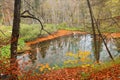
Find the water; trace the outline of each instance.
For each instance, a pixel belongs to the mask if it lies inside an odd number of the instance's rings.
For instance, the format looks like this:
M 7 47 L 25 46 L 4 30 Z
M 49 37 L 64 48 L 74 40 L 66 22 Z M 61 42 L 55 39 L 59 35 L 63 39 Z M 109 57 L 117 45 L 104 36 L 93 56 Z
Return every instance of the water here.
M 27 70 L 27 67 L 34 66 L 39 65 L 37 64 L 42 64 L 47 63 L 51 65 L 52 67 L 55 64 L 59 65 L 63 65 L 64 62 L 68 60 L 72 60 L 75 58 L 68 56 L 65 55 L 70 52 L 74 54 L 76 54 L 80 51 L 84 52 L 85 51 L 91 52 L 90 53 L 90 55 L 88 56 L 91 60 L 91 62 L 96 62 L 94 61 L 98 60 L 102 62 L 105 61 L 110 60 L 109 56 L 104 45 L 102 41 L 98 36 L 97 39 L 98 37 L 97 42 L 98 46 L 96 47 L 98 47 L 97 52 L 99 54 L 94 54 L 94 48 L 93 50 L 94 45 L 93 42 L 93 38 L 90 34 L 84 35 L 79 35 L 75 34 L 77 35 L 71 35 L 58 38 L 50 41 L 46 41 L 41 43 L 35 44 L 31 46 L 32 50 L 32 54 L 26 54 L 18 55 L 17 58 L 20 59 L 19 64 L 21 64 L 29 61 L 29 63 L 24 65 L 20 65 L 21 67 L 25 65 Z M 120 45 L 119 40 L 109 39 L 110 40 L 106 40 L 108 48 L 109 48 L 111 53 L 114 58 L 120 55 Z

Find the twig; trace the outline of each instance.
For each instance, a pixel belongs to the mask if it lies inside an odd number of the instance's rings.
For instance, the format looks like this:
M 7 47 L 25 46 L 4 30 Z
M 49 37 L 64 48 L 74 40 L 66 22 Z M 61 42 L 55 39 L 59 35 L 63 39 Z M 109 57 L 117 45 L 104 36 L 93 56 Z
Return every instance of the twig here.
M 5 37 L 7 37 L 1 29 L 0 31 Z

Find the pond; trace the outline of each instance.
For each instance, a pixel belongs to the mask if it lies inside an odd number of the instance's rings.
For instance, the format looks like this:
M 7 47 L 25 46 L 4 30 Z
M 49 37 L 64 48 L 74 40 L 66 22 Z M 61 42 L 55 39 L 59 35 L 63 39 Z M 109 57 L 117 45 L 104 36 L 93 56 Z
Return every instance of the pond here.
M 72 60 L 78 60 L 83 57 L 85 52 L 88 53 L 87 56 L 87 58 L 91 59 L 87 62 L 89 63 L 92 63 L 98 60 L 101 62 L 105 61 L 110 60 L 110 58 L 106 49 L 100 37 L 97 37 L 97 54 L 94 54 L 94 48 L 93 39 L 92 35 L 88 34 L 81 35 L 79 34 L 75 34 L 73 35 L 65 36 L 57 38 L 57 39 L 41 42 L 30 46 L 32 49 L 32 50 L 31 54 L 22 54 L 17 56 L 17 59 L 20 59 L 19 63 L 22 68 L 23 64 L 21 63 L 29 62 L 31 62 L 26 65 L 25 63 L 25 66 L 26 68 L 32 66 L 32 67 L 37 65 L 42 64 L 48 63 L 51 66 L 57 65 L 62 66 L 65 61 Z M 109 49 L 111 53 L 114 58 L 119 56 L 120 54 L 120 44 L 119 39 L 114 39 L 110 38 L 112 39 L 106 39 L 106 42 Z M 79 55 L 79 53 L 84 53 L 80 56 L 74 56 L 78 54 Z M 79 64 L 84 64 L 84 62 L 83 61 L 79 61 Z

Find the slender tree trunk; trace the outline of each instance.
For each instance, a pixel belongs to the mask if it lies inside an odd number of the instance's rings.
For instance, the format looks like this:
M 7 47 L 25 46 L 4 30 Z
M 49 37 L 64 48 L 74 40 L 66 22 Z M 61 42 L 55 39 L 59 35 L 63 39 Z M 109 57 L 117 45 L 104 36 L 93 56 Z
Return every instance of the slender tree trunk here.
M 108 47 L 107 48 L 107 44 L 104 39 L 99 28 L 99 24 L 95 19 L 97 30 L 101 38 L 102 39 L 107 51 L 111 59 L 114 61 L 114 59 Z
M 96 37 L 96 33 L 95 29 L 93 16 L 92 9 L 90 3 L 90 1 L 88 0 L 87 1 L 88 6 L 91 19 L 92 28 L 94 39 L 94 54 L 97 54 L 97 44 Z M 99 63 L 98 59 L 97 62 Z
M 16 75 L 12 73 L 12 72 L 16 71 L 17 67 L 16 56 L 17 58 L 17 47 L 19 35 L 20 23 L 20 10 L 21 4 L 21 0 L 15 0 L 14 7 L 14 14 L 13 25 L 12 29 L 11 42 L 11 61 L 10 62 L 11 66 L 10 67 L 12 68 L 11 75 L 12 76 L 11 80 L 17 80 L 15 79 L 16 77 L 15 78 Z M 14 65 L 16 68 L 13 68 Z

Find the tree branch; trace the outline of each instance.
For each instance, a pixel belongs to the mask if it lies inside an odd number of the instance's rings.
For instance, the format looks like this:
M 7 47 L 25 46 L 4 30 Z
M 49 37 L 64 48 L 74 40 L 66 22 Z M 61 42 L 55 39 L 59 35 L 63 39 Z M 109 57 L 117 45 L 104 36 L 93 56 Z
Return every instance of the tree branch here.
M 114 18 L 111 18 L 118 27 L 120 28 L 120 26 Z
M 95 21 L 97 30 L 101 38 L 102 39 L 107 51 L 111 59 L 114 61 L 114 59 L 109 49 L 110 48 L 108 48 L 103 36 L 102 36 L 101 32 L 99 28 L 99 23 L 95 18 L 93 15 L 94 21 Z
M 103 18 L 97 20 L 103 20 L 114 19 L 120 20 L 120 16 L 115 16 L 113 17 Z
M 7 37 L 1 29 L 0 31 L 5 37 Z
M 45 29 L 44 28 L 44 27 L 40 19 L 35 17 L 34 15 L 29 12 L 29 10 L 25 10 L 25 11 L 21 13 L 21 17 L 24 18 L 29 18 L 37 20 L 40 24 L 41 26 L 40 35 L 42 32 L 42 30 L 48 33 L 48 34 L 52 34 Z M 24 15 L 26 13 L 29 15 Z

